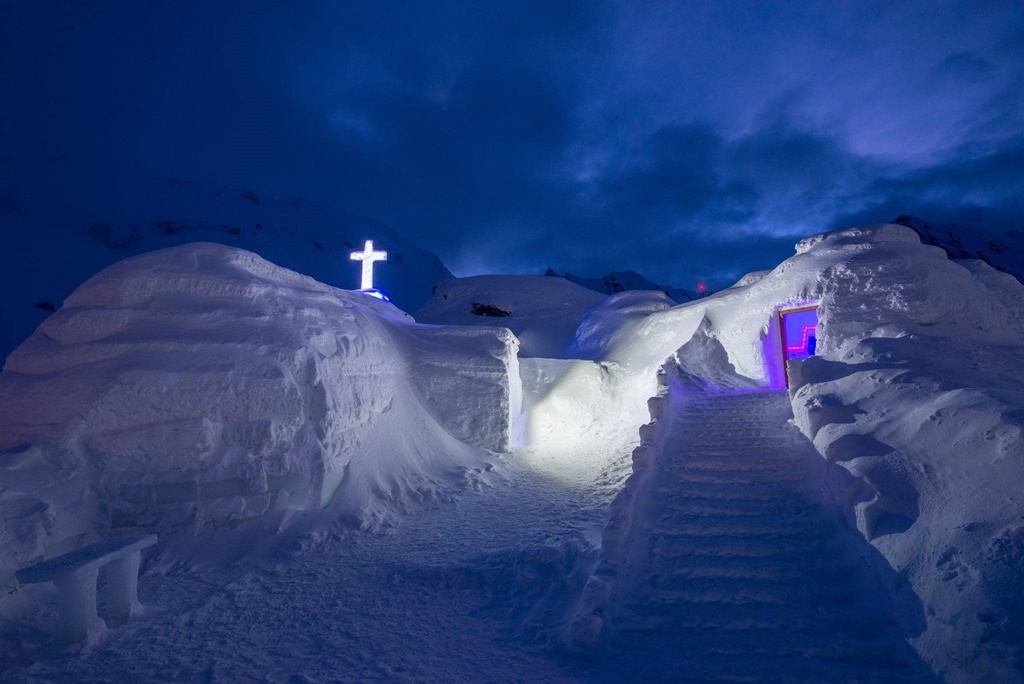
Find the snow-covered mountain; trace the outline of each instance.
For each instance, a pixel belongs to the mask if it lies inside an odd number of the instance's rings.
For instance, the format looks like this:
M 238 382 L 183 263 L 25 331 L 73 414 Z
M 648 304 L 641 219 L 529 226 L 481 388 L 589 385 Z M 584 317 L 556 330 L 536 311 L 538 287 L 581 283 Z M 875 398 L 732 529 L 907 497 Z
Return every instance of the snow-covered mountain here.
M 433 282 L 453 276 L 435 256 L 378 222 L 346 213 L 330 206 L 297 199 L 277 200 L 250 190 L 237 190 L 190 182 L 141 183 L 111 209 L 102 201 L 21 200 L 0 197 L 0 228 L 4 249 L 0 257 L 0 284 L 5 294 L 0 300 L 0 358 L 5 358 L 81 283 L 111 263 L 142 253 L 188 242 L 216 242 L 252 251 L 276 263 L 342 289 L 359 288 L 360 264 L 349 259 L 350 252 L 362 249 L 365 239 L 389 253 L 387 261 L 375 264 L 375 286 L 386 292 L 398 307 L 413 312 L 430 297 Z
M 661 291 L 678 304 L 691 301 L 709 293 L 696 292 L 673 286 L 660 285 L 633 270 L 618 271 L 594 278 L 586 278 L 569 273 L 560 274 L 550 268 L 544 275 L 554 277 L 562 277 L 585 288 L 611 295 L 619 292 L 641 290 Z
M 950 258 L 960 260 L 981 259 L 997 270 L 1009 273 L 1024 283 L 1024 233 L 1017 231 L 999 234 L 990 234 L 962 224 L 935 224 L 911 215 L 901 215 L 892 222 L 915 230 L 925 244 L 936 246 L 944 250 Z

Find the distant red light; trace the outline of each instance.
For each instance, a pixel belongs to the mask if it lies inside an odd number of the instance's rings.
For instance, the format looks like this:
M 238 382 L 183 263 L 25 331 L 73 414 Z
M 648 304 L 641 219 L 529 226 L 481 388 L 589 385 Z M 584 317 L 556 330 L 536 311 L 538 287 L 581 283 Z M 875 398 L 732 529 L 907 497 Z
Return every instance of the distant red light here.
M 703 283 L 699 283 L 701 284 L 698 284 L 698 291 L 700 292 L 704 292 L 705 290 L 705 286 Z

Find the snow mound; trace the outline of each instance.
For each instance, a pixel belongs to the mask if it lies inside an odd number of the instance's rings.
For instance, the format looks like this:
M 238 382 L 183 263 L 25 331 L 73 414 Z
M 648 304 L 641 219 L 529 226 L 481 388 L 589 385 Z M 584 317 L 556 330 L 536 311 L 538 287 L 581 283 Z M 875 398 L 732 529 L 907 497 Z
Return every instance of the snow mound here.
M 564 355 L 570 358 L 597 360 L 602 359 L 613 344 L 620 343 L 632 332 L 634 326 L 651 314 L 670 308 L 676 304 L 663 292 L 641 291 L 626 291 L 611 296 L 591 309 L 581 318 L 574 337 Z
M 521 357 L 556 357 L 573 338 L 579 320 L 588 309 L 604 300 L 605 296 L 574 284 L 561 278 L 538 276 L 487 275 L 447 280 L 437 283 L 432 297 L 416 314 L 417 321 L 430 324 L 494 326 L 508 328 L 519 338 Z
M 250 252 L 211 243 L 196 243 L 138 256 L 109 267 L 85 283 L 10 356 L 0 377 L 0 471 L 5 485 L 0 505 L 28 511 L 24 516 L 4 517 L 1 575 L 67 538 L 140 530 L 165 532 L 233 526 L 279 509 L 318 509 L 328 505 L 371 526 L 411 498 L 428 497 L 488 462 L 488 451 L 507 451 L 521 400 L 516 338 L 505 329 L 419 326 L 397 308 L 364 294 L 339 290 L 275 265 Z

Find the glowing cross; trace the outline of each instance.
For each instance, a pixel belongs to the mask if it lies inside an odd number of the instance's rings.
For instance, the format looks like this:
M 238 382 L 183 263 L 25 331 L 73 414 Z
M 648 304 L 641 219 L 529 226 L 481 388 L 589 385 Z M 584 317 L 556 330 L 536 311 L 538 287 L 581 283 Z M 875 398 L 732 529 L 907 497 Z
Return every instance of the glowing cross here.
M 361 289 L 373 289 L 373 262 L 387 260 L 387 252 L 383 251 L 373 251 L 373 243 L 370 239 L 365 242 L 365 248 L 363 252 L 354 252 L 349 255 L 352 260 L 362 261 L 362 276 Z

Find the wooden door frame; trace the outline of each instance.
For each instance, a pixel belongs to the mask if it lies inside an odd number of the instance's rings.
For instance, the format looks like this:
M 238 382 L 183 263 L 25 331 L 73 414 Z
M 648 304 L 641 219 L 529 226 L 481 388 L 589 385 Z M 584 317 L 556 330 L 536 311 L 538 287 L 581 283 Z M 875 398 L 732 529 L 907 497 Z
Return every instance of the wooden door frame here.
M 783 372 L 787 390 L 789 385 L 788 363 L 789 359 L 788 354 L 788 346 L 786 336 L 786 332 L 785 315 L 819 309 L 819 304 L 813 304 L 787 309 L 778 309 L 781 348 L 783 359 Z

